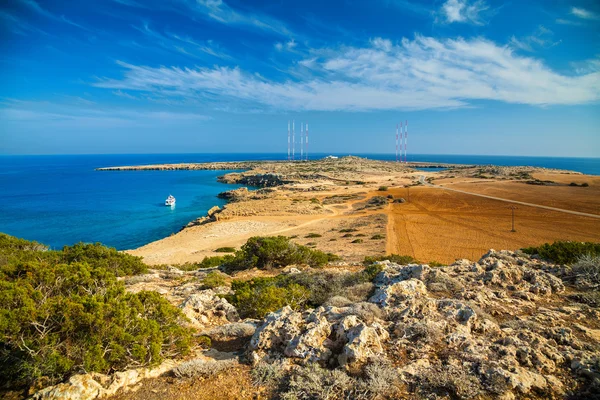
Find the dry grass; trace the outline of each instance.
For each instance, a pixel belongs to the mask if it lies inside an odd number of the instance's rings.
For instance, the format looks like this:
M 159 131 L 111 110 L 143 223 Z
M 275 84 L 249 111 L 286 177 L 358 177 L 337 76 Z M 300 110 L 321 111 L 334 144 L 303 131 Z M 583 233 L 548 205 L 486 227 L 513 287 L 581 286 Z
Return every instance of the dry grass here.
M 600 241 L 599 220 L 591 218 L 524 206 L 520 206 L 516 212 L 516 232 L 511 232 L 511 211 L 508 203 L 445 190 L 426 187 L 410 188 L 410 202 L 403 204 L 392 204 L 389 212 L 388 239 L 387 253 L 406 254 L 425 262 L 435 260 L 445 263 L 451 263 L 457 258 L 477 259 L 489 249 L 515 249 L 559 240 Z M 390 190 L 397 196 L 407 197 L 407 189 Z M 598 204 L 598 200 L 588 198 L 590 202 Z

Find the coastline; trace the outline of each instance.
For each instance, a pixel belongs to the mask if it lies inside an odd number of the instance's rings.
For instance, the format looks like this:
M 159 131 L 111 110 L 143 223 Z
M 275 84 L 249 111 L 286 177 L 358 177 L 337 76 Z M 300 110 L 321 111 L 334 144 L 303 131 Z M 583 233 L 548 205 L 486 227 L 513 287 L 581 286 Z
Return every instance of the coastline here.
M 214 251 L 220 247 L 240 247 L 251 236 L 285 235 L 304 245 L 341 255 L 345 262 L 360 262 L 363 256 L 390 253 L 408 254 L 423 261 L 449 262 L 458 257 L 472 258 L 476 253 L 492 248 L 519 248 L 561 239 L 600 241 L 598 219 L 582 216 L 574 216 L 542 208 L 547 205 L 600 215 L 600 178 L 575 172 L 531 167 L 452 166 L 442 171 L 417 171 L 404 164 L 348 157 L 336 160 L 300 162 L 250 162 L 182 164 L 112 167 L 108 170 L 183 169 L 223 169 L 224 164 L 239 170 L 242 165 L 248 167 L 240 172 L 232 172 L 219 177 L 219 181 L 260 187 L 251 191 L 240 189 L 226 192 L 231 196 L 223 208 L 189 223 L 179 233 L 125 252 L 140 256 L 149 264 L 178 264 L 200 262 L 205 257 L 223 254 Z M 511 220 L 507 217 L 508 201 L 515 197 L 524 197 L 533 205 L 521 207 L 526 214 L 525 227 L 515 234 L 506 229 Z M 463 193 L 455 193 L 419 183 L 421 175 L 426 181 L 474 193 L 501 193 L 498 200 L 487 199 Z M 569 186 L 571 181 L 592 183 L 586 188 Z M 445 246 L 439 246 L 438 239 L 444 240 Z M 564 226 L 565 230 L 551 227 Z

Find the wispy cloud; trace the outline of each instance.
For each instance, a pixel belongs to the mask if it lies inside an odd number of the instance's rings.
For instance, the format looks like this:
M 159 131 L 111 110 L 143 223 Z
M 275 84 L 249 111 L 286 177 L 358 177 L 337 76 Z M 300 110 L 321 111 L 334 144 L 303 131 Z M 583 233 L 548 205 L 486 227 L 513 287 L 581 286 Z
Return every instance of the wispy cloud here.
M 577 21 L 570 20 L 561 18 L 557 18 L 555 22 L 562 25 L 563 25 L 582 26 L 583 24 L 581 22 Z
M 553 32 L 549 29 L 542 25 L 539 25 L 537 29 L 530 35 L 520 38 L 513 35 L 508 44 L 514 49 L 518 49 L 531 52 L 535 51 L 536 48 L 548 48 L 553 47 L 561 43 L 561 40 L 553 41 Z
M 295 36 L 283 21 L 262 13 L 248 11 L 244 10 L 234 9 L 222 0 L 175 0 L 171 1 L 155 0 L 148 0 L 143 2 L 131 0 L 112 0 L 115 2 L 125 6 L 163 11 L 164 10 L 175 12 L 193 19 L 200 17 L 214 21 L 222 24 L 241 27 L 268 32 L 275 35 L 291 37 Z
M 572 7 L 571 10 L 571 14 L 579 18 L 589 20 L 596 20 L 600 18 L 599 15 L 591 11 L 582 8 L 576 7 Z
M 227 59 L 232 58 L 227 54 L 217 45 L 211 41 L 205 41 L 201 42 L 193 39 L 188 36 L 167 32 L 163 34 L 150 28 L 149 23 L 145 23 L 141 26 L 132 25 L 133 28 L 152 40 L 154 44 L 170 51 L 180 53 L 195 58 L 203 58 L 202 55 L 207 54 L 218 58 Z
M 34 0 L 17 0 L 26 7 L 34 12 L 47 18 L 73 26 L 86 31 L 92 32 L 92 30 L 88 28 L 69 19 L 63 15 L 56 15 L 47 10 Z
M 13 33 L 24 36 L 28 35 L 30 33 L 36 33 L 45 35 L 49 35 L 46 32 L 7 12 L 0 10 L 0 20 L 5 27 Z
M 309 69 L 311 75 L 302 79 L 277 81 L 235 68 L 222 67 L 206 68 L 150 67 L 118 62 L 125 69 L 122 79 L 103 79 L 94 84 L 98 87 L 180 97 L 191 99 L 210 99 L 221 104 L 234 101 L 241 102 L 255 108 L 259 105 L 268 108 L 288 110 L 351 110 L 426 109 L 468 107 L 478 100 L 490 100 L 528 105 L 580 104 L 600 101 L 600 73 L 564 75 L 550 69 L 539 59 L 516 55 L 511 49 L 480 38 L 470 40 L 458 39 L 441 40 L 429 37 L 418 36 L 413 40 L 404 39 L 395 44 L 385 39 L 374 38 L 367 47 L 346 47 L 314 50 L 300 67 Z
M 43 123 L 51 125 L 60 125 L 67 126 L 93 124 L 97 126 L 145 126 L 159 124 L 169 124 L 208 120 L 210 117 L 201 114 L 161 111 L 144 111 L 110 108 L 91 108 L 86 105 L 68 104 L 57 104 L 48 102 L 26 101 L 9 99 L 0 104 L 0 118 L 6 122 L 31 123 Z
M 446 0 L 446 2 L 442 5 L 441 12 L 446 22 L 451 23 L 457 22 L 462 23 L 470 23 L 478 25 L 484 25 L 484 21 L 482 17 L 482 14 L 490 9 L 489 5 L 483 0 L 477 0 L 473 1 L 467 0 Z

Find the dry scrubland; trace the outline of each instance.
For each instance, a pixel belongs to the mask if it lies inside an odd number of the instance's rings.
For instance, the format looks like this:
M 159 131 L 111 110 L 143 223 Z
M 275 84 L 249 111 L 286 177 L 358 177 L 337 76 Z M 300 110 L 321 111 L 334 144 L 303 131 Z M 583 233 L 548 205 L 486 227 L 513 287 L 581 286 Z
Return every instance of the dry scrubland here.
M 418 183 L 421 175 L 436 185 L 513 200 L 600 215 L 600 178 L 562 171 L 524 167 L 482 167 L 452 166 L 448 171 L 436 172 L 419 171 L 394 163 L 348 157 L 343 159 L 297 163 L 233 163 L 230 168 L 249 168 L 247 172 L 226 174 L 220 179 L 225 182 L 260 185 L 266 188 L 255 192 L 239 191 L 225 208 L 209 218 L 172 236 L 131 251 L 152 265 L 194 262 L 200 262 L 204 257 L 219 255 L 213 250 L 226 246 L 238 248 L 252 235 L 286 235 L 300 243 L 338 254 L 347 262 L 358 262 L 366 255 L 392 253 L 410 255 L 422 261 L 451 262 L 458 258 L 474 258 L 491 248 L 515 249 L 557 240 L 600 241 L 600 219 L 574 215 L 517 204 L 516 217 L 516 232 L 511 232 L 510 203 L 444 190 Z M 179 169 L 227 168 L 227 163 L 211 164 L 184 164 Z M 370 199 L 383 197 L 394 197 L 380 204 L 369 204 Z M 572 182 L 589 186 L 568 186 Z M 406 199 L 405 203 L 394 203 L 399 198 Z
M 227 174 L 220 180 L 264 187 L 255 191 L 240 189 L 222 195 L 230 200 L 224 210 L 213 209 L 178 233 L 130 252 L 157 268 L 149 271 L 137 258 L 89 245 L 90 271 L 123 270 L 109 284 L 126 292 L 130 302 L 147 296 L 178 319 L 161 320 L 160 314 L 146 317 L 180 335 L 192 335 L 189 351 L 173 352 L 173 359 L 165 359 L 175 340 L 159 335 L 165 360 L 153 369 L 122 366 L 108 354 L 98 354 L 123 372 L 101 368 L 99 373 L 79 374 L 62 383 L 35 393 L 34 400 L 93 399 L 101 395 L 110 400 L 241 399 L 529 399 L 584 399 L 600 397 L 600 219 L 534 207 L 539 204 L 588 213 L 598 210 L 600 179 L 579 174 L 523 167 L 457 167 L 438 173 L 415 171 L 403 165 L 352 158 L 304 163 L 251 163 L 247 172 Z M 447 190 L 443 187 L 534 203 L 517 209 L 516 232 L 510 232 L 510 203 Z M 98 290 L 98 281 L 92 279 L 75 292 L 67 286 L 64 295 L 81 302 L 85 295 Z M 73 253 L 72 272 L 77 273 L 82 249 L 64 250 L 66 255 L 47 255 L 50 264 Z M 38 260 L 39 245 L 17 242 L 24 259 Z M 241 168 L 239 163 L 202 165 L 168 166 L 163 169 Z M 145 356 L 144 366 L 153 365 L 140 345 L 120 336 L 135 352 L 130 358 Z M 521 251 L 514 250 L 557 240 L 595 242 L 586 244 L 570 242 Z M 29 279 L 11 267 L 2 272 L 12 279 Z M 50 383 L 41 379 L 32 383 L 37 389 Z M 17 336 L 11 337 L 13 349 L 21 346 Z M 119 331 L 112 316 L 106 315 L 111 327 Z M 44 304 L 44 296 L 30 296 Z M 35 319 L 31 306 L 26 314 Z M 39 271 L 40 280 L 50 276 Z

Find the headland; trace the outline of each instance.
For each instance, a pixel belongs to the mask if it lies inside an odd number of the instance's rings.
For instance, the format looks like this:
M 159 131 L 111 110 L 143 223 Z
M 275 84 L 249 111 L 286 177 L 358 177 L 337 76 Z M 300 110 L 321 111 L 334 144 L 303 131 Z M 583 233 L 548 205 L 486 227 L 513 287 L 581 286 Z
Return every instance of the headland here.
M 215 250 L 224 247 L 238 248 L 251 236 L 286 235 L 300 244 L 341 255 L 346 263 L 361 261 L 364 255 L 400 254 L 409 255 L 424 262 L 452 262 L 458 258 L 474 259 L 491 248 L 514 249 L 560 240 L 600 241 L 600 177 L 569 171 L 524 166 L 517 167 L 481 166 L 435 163 L 399 163 L 350 157 L 309 161 L 261 161 L 198 163 L 106 167 L 98 170 L 241 170 L 218 177 L 221 182 L 241 184 L 250 187 L 222 193 L 229 202 L 223 209 L 213 209 L 208 215 L 191 222 L 178 233 L 128 252 L 142 257 L 149 265 L 193 263 L 218 254 Z M 431 173 L 428 168 L 445 168 Z M 515 228 L 513 232 L 513 210 Z

